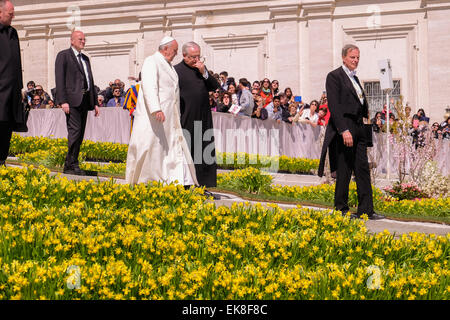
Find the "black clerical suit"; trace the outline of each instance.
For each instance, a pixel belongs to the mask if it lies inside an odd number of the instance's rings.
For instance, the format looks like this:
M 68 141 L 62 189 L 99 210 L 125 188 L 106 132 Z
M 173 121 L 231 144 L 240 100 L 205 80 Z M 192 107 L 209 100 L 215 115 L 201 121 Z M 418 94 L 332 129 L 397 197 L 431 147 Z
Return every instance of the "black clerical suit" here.
M 23 87 L 22 74 L 21 55 L 17 31 L 13 27 L 0 24 L 0 115 L 0 164 L 4 164 L 9 152 L 10 142 L 13 131 L 27 131 L 18 129 L 20 127 L 26 126 L 26 122 L 24 108 L 22 101 L 21 91 Z
M 79 165 L 78 158 L 84 135 L 88 111 L 94 109 L 97 101 L 97 94 L 95 90 L 91 66 L 88 57 L 83 54 L 77 57 L 71 47 L 58 53 L 55 64 L 56 94 L 56 105 L 62 105 L 68 102 L 70 110 L 69 114 L 66 114 L 66 121 L 68 133 L 68 151 L 65 162 L 64 169 L 67 170 L 79 169 Z M 80 59 L 83 59 L 86 64 L 88 74 L 86 74 Z M 87 79 L 89 79 L 89 91 L 88 86 Z
M 363 122 L 363 117 L 368 119 L 368 104 L 365 96 L 363 92 L 363 104 L 360 100 L 353 84 L 349 77 L 342 66 L 328 74 L 326 81 L 326 89 L 329 108 L 331 115 L 326 131 L 324 143 L 322 150 L 318 175 L 323 177 L 324 166 L 327 150 L 329 149 L 330 166 L 337 169 L 335 197 L 335 208 L 345 213 L 349 210 L 348 201 L 349 185 L 353 171 L 357 185 L 358 203 L 358 208 L 357 212 L 358 216 L 365 213 L 370 216 L 374 213 L 373 208 L 372 190 L 371 185 L 369 164 L 367 154 L 367 147 L 370 137 L 366 137 L 367 129 L 366 131 Z M 348 129 L 352 135 L 353 141 L 353 147 L 347 147 L 344 145 L 342 133 Z M 355 74 L 354 78 L 363 91 L 360 84 L 358 79 Z
M 209 131 L 210 135 L 206 137 L 205 132 L 213 129 L 213 122 L 211 110 L 209 103 L 209 92 L 218 89 L 220 85 L 215 78 L 209 75 L 208 80 L 204 78 L 197 68 L 192 68 L 183 61 L 174 66 L 179 78 L 181 119 L 181 126 L 190 133 L 190 137 L 186 137 L 187 142 L 190 147 L 192 157 L 195 165 L 197 180 L 200 186 L 213 187 L 217 187 L 217 167 L 215 154 L 214 137 L 213 132 Z

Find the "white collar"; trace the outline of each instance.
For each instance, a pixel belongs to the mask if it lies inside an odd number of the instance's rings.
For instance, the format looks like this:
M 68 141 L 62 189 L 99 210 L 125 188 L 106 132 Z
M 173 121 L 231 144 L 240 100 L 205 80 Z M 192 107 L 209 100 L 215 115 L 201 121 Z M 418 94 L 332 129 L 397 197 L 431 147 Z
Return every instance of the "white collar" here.
M 344 64 L 343 63 L 342 67 L 347 74 L 348 75 L 351 77 L 354 77 L 356 74 L 356 70 L 350 71 L 348 67 Z
M 78 57 L 79 54 L 81 54 L 81 51 L 76 50 L 72 45 L 71 48 L 73 51 L 76 57 Z

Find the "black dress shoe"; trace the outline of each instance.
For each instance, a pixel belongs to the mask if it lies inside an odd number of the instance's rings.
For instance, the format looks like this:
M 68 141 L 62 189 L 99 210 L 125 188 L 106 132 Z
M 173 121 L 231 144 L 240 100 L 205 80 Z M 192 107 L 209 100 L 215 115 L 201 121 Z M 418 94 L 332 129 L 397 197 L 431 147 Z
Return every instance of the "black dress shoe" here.
M 367 219 L 372 220 L 380 220 L 385 219 L 385 216 L 380 214 L 374 213 L 373 213 L 367 217 L 369 218 Z
M 350 220 L 351 219 L 360 219 L 360 216 L 356 214 L 352 213 L 349 215 Z M 341 216 L 346 217 L 348 212 L 346 212 L 341 214 L 343 215 Z
M 64 168 L 63 172 L 64 174 L 75 175 L 84 176 L 85 174 L 85 172 L 79 168 Z
M 82 175 L 89 176 L 98 176 L 98 172 L 97 171 L 87 170 L 83 170 L 79 169 L 85 174 Z
M 209 191 L 205 189 L 204 191 L 204 195 L 209 198 L 209 197 L 213 197 L 214 200 L 220 200 L 220 196 L 216 195 Z

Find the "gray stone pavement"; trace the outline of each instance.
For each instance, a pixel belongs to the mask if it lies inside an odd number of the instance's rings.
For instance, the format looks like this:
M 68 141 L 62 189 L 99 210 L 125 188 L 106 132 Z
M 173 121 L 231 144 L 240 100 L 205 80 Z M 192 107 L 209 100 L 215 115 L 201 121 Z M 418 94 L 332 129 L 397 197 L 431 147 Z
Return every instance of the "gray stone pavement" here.
M 366 225 L 368 232 L 373 234 L 382 232 L 387 229 L 392 234 L 398 236 L 402 234 L 407 234 L 411 232 L 415 232 L 422 233 L 440 235 L 444 236 L 450 233 L 450 226 L 445 224 L 431 223 L 408 221 L 399 221 L 386 218 L 382 220 L 366 221 Z M 222 199 L 218 200 L 215 200 L 216 206 L 221 206 L 223 205 L 229 207 L 235 202 L 245 202 L 247 201 L 252 204 L 256 204 L 258 201 L 253 201 L 245 200 L 237 196 L 224 193 L 216 193 Z M 292 209 L 297 207 L 297 205 L 289 204 L 278 204 L 279 207 L 284 210 Z M 325 209 L 309 206 L 302 206 L 305 208 L 309 208 L 317 210 L 325 210 L 331 213 L 331 209 Z M 267 206 L 267 202 L 260 202 L 263 206 Z
M 366 222 L 366 227 L 370 233 L 378 233 L 387 230 L 392 234 L 398 235 L 405 234 L 412 232 L 441 235 L 446 235 L 450 233 L 450 225 L 435 223 L 430 223 L 407 221 L 399 221 L 386 218 L 387 219 Z M 317 185 L 321 183 L 321 178 L 313 175 L 301 175 L 272 173 L 273 178 L 273 184 L 286 185 L 294 186 L 295 185 L 304 186 Z M 223 193 L 216 193 L 220 196 L 220 200 L 214 200 L 216 206 L 230 206 L 235 202 L 242 202 L 257 203 L 254 201 L 248 201 L 234 195 Z M 61 175 L 74 180 L 92 180 L 95 182 L 109 181 L 111 178 L 99 177 L 93 177 L 77 176 L 61 174 Z M 296 205 L 284 204 L 278 204 L 279 207 L 285 210 L 297 207 Z M 388 184 L 388 180 L 378 180 L 376 183 L 377 187 L 383 186 Z M 120 179 L 114 179 L 115 183 L 124 184 L 126 180 Z M 268 202 L 261 202 L 262 205 L 266 205 Z M 316 207 L 309 207 L 307 208 L 320 209 Z M 219 172 L 228 172 L 223 170 L 219 170 Z M 51 173 L 55 175 L 58 173 Z

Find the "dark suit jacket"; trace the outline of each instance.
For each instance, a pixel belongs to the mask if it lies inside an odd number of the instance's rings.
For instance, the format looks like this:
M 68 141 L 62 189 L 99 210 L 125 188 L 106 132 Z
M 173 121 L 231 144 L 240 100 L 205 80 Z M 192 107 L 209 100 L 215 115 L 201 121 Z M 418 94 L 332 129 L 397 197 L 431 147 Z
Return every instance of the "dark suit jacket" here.
M 84 77 L 81 65 L 79 63 L 71 47 L 58 53 L 55 64 L 56 94 L 56 104 L 61 105 L 65 103 L 68 103 L 70 107 L 79 107 L 81 104 L 83 99 Z M 90 101 L 89 110 L 93 110 L 95 105 L 97 104 L 97 93 L 94 86 L 92 71 L 89 59 L 86 55 L 82 54 L 82 56 L 86 63 L 89 75 L 90 87 L 89 96 L 90 94 Z
M 319 176 L 323 176 L 326 154 L 328 149 L 330 149 L 330 165 L 332 173 L 336 168 L 336 144 L 339 140 L 337 134 L 341 134 L 348 129 L 353 135 L 357 117 L 363 117 L 368 118 L 368 104 L 365 95 L 363 105 L 360 101 L 356 91 L 351 81 L 341 66 L 328 74 L 326 81 L 326 88 L 328 103 L 328 107 L 331 115 L 326 130 L 324 142 L 322 149 L 318 173 Z
M 9 122 L 14 130 L 17 126 L 25 123 L 24 107 L 22 101 L 21 89 L 23 88 L 21 56 L 18 34 L 16 30 L 13 27 L 0 24 L 0 108 L 0 122 Z

